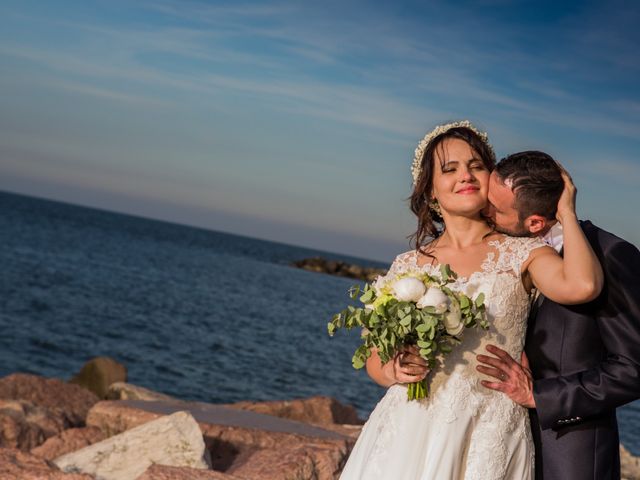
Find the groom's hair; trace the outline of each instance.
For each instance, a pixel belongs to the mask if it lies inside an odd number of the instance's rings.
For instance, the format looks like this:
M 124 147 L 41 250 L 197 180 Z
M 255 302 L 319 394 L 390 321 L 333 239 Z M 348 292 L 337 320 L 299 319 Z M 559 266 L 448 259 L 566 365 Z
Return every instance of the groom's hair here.
M 559 165 L 550 155 L 539 151 L 525 151 L 510 155 L 500 160 L 495 170 L 500 180 L 509 184 L 515 196 L 515 208 L 518 212 L 519 218 L 522 222 L 531 215 L 540 215 L 550 220 L 555 219 L 558 201 L 564 189 L 564 183 Z

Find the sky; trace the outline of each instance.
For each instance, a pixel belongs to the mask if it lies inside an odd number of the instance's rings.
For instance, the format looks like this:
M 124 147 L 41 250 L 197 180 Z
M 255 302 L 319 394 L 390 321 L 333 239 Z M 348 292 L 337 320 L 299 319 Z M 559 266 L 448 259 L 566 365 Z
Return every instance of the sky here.
M 0 5 L 0 190 L 31 195 L 389 262 L 397 254 L 411 248 L 407 238 L 417 226 L 406 202 L 411 190 L 410 166 L 417 141 L 436 125 L 465 118 L 487 132 L 498 156 L 532 148 L 549 152 L 570 171 L 578 188 L 578 215 L 640 246 L 640 158 L 640 5 L 631 1 L 368 1 L 180 1 L 176 0 L 35 2 L 4 0 Z

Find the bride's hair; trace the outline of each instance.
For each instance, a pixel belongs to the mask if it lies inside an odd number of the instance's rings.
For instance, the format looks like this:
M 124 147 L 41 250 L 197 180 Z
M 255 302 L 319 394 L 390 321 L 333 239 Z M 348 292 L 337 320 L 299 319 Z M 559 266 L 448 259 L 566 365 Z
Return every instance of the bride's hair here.
M 448 130 L 432 139 L 426 148 L 421 160 L 421 172 L 411 195 L 408 199 L 411 210 L 418 218 L 418 230 L 407 238 L 412 239 L 416 250 L 420 250 L 433 239 L 438 238 L 442 233 L 444 228 L 441 217 L 437 211 L 430 206 L 433 184 L 435 157 L 435 153 L 445 139 L 454 138 L 463 140 L 479 155 L 487 169 L 491 172 L 495 167 L 495 154 L 487 142 L 471 129 L 464 127 L 456 127 Z

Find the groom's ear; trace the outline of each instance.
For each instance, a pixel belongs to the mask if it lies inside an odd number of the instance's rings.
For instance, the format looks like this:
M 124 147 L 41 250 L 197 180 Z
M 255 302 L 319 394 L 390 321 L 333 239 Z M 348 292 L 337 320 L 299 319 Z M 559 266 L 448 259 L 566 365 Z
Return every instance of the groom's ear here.
M 535 214 L 525 218 L 524 225 L 528 232 L 535 236 L 535 235 L 539 235 L 546 231 L 547 223 L 547 219 L 543 216 Z

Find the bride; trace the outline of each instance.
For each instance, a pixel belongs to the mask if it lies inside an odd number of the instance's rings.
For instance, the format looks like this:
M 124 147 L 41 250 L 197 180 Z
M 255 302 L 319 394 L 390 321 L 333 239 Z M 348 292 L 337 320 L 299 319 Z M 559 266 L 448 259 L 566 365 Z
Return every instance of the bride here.
M 340 478 L 344 480 L 356 479 L 379 480 L 534 479 L 534 450 L 526 409 L 514 403 L 506 396 L 482 386 L 483 375 L 476 370 L 476 355 L 483 353 L 487 344 L 497 345 L 515 358 L 520 358 L 524 342 L 531 292 L 535 288 L 556 302 L 567 304 L 581 303 L 596 297 L 602 287 L 602 274 L 599 263 L 582 233 L 574 211 L 573 186 L 565 175 L 565 189 L 558 205 L 557 217 L 563 226 L 565 251 L 577 252 L 570 259 L 581 258 L 580 262 L 566 261 L 538 238 L 515 238 L 495 232 L 481 214 L 486 205 L 490 173 L 495 164 L 495 156 L 486 136 L 466 121 L 440 126 L 426 135 L 417 148 L 413 166 L 414 190 L 411 197 L 411 208 L 419 219 L 415 238 L 416 249 L 399 255 L 390 268 L 391 275 L 421 268 L 436 274 L 440 264 L 449 264 L 459 277 L 452 286 L 472 297 L 484 292 L 490 326 L 489 330 L 467 329 L 460 344 L 430 373 L 413 347 L 408 347 L 384 365 L 374 350 L 367 362 L 367 371 L 373 380 L 388 389 L 365 424 Z M 422 400 L 407 401 L 406 383 L 422 380 L 428 373 L 429 396 Z

